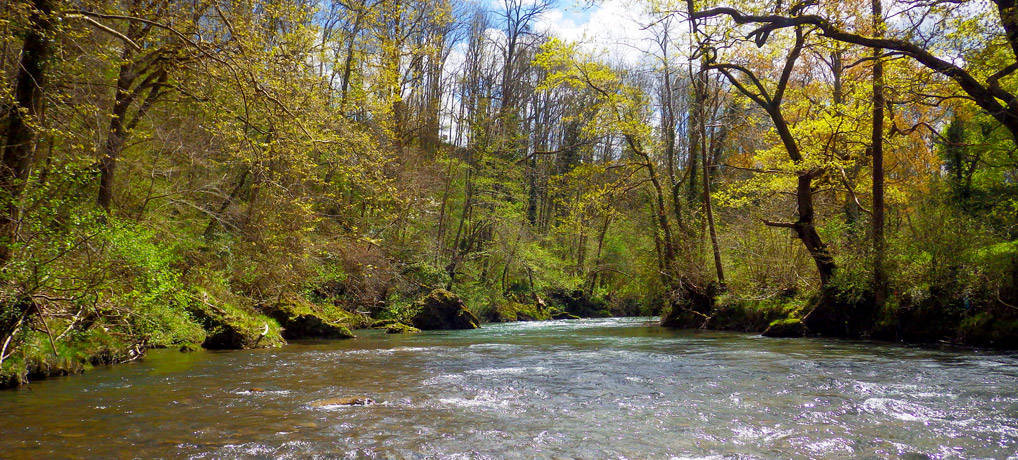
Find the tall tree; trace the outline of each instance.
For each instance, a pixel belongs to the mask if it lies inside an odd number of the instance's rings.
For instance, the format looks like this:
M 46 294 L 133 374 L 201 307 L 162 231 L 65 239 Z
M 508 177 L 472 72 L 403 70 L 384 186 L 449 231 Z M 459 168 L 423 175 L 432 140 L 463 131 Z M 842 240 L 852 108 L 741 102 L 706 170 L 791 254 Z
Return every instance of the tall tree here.
M 28 182 L 35 156 L 37 137 L 44 109 L 43 97 L 48 81 L 47 69 L 56 41 L 55 33 L 54 0 L 32 0 L 28 28 L 23 43 L 18 68 L 15 75 L 13 103 L 5 115 L 6 129 L 2 152 L 2 166 L 0 170 L 0 189 L 2 193 L 3 208 L 0 212 L 0 268 L 11 259 L 17 239 L 20 209 L 19 200 Z
M 884 305 L 886 295 L 885 252 L 884 217 L 884 167 L 883 138 L 884 108 L 885 104 L 882 48 L 873 47 L 872 104 L 872 135 L 870 148 L 872 155 L 872 232 L 874 255 L 873 269 L 874 285 L 874 299 L 878 309 Z M 872 18 L 875 37 L 882 37 L 884 25 L 881 0 L 872 0 Z

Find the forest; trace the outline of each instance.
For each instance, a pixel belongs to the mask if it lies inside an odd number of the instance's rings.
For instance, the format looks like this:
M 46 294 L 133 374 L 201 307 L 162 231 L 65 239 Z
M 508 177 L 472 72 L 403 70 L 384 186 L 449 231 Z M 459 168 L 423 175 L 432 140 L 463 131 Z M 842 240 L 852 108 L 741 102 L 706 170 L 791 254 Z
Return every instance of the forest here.
M 1018 13 L 1014 0 L 641 0 L 627 6 L 644 20 L 627 25 L 646 38 L 626 54 L 546 27 L 555 0 L 3 0 L 0 17 L 0 387 L 135 359 L 154 348 L 270 348 L 302 336 L 352 336 L 351 329 L 406 323 L 427 295 L 450 291 L 484 322 L 568 316 L 660 316 L 662 326 L 756 332 L 771 336 L 818 336 L 1013 348 L 1018 346 Z

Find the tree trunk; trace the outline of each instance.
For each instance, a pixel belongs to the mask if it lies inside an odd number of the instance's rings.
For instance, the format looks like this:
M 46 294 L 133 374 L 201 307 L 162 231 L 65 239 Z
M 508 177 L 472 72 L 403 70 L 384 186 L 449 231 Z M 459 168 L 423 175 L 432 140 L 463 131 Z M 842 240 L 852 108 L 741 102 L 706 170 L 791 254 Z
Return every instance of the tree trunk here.
M 110 213 L 114 189 L 115 171 L 118 159 L 132 130 L 156 101 L 167 79 L 167 71 L 153 67 L 159 64 L 150 63 L 139 68 L 137 64 L 129 61 L 132 57 L 132 51 L 126 48 L 122 57 L 126 62 L 120 66 L 110 122 L 107 133 L 107 138 L 100 161 L 100 180 L 97 203 L 105 212 Z M 149 91 L 133 117 L 129 121 L 128 111 L 141 92 L 147 89 Z M 146 77 L 135 86 L 138 77 L 147 72 Z
M 126 132 L 124 125 L 130 98 L 130 86 L 134 79 L 133 63 L 129 62 L 130 52 L 126 46 L 122 58 L 129 61 L 120 66 L 117 83 L 115 89 L 114 105 L 112 111 L 105 144 L 100 161 L 100 182 L 97 200 L 97 204 L 108 213 L 111 206 L 113 190 L 113 183 L 117 160 L 126 140 Z
M 52 0 L 32 0 L 33 11 L 23 45 L 17 73 L 15 78 L 13 96 L 14 102 L 7 114 L 6 140 L 2 152 L 2 167 L 0 171 L 0 186 L 3 194 L 4 208 L 0 215 L 0 266 L 6 265 L 12 255 L 12 246 L 16 243 L 20 209 L 18 202 L 29 177 L 36 150 L 36 127 L 32 125 L 40 122 L 43 112 L 43 93 L 46 83 L 46 67 L 53 50 L 52 32 L 54 23 L 51 17 L 53 7 Z
M 588 287 L 586 292 L 588 296 L 592 294 L 597 284 L 597 281 L 601 273 L 602 253 L 604 240 L 609 226 L 611 215 L 606 215 L 598 235 L 598 241 L 594 264 Z
M 873 70 L 873 101 L 871 153 L 872 153 L 872 208 L 873 215 L 872 226 L 874 253 L 873 267 L 874 285 L 874 299 L 875 305 L 878 309 L 883 305 L 886 295 L 886 276 L 883 265 L 885 256 L 884 221 L 884 185 L 883 150 L 883 124 L 885 100 L 883 90 L 883 63 L 880 57 L 882 52 L 881 48 L 873 48 L 874 61 Z M 882 36 L 883 25 L 881 0 L 872 0 L 872 13 L 875 32 L 878 36 Z
M 700 72 L 695 76 L 694 84 L 697 118 L 697 128 L 699 132 L 700 147 L 702 159 L 703 200 L 712 248 L 715 269 L 720 290 L 725 290 L 726 285 L 722 263 L 718 236 L 716 230 L 711 201 L 710 170 L 707 142 L 706 115 L 704 108 L 706 97 L 706 74 L 702 67 Z

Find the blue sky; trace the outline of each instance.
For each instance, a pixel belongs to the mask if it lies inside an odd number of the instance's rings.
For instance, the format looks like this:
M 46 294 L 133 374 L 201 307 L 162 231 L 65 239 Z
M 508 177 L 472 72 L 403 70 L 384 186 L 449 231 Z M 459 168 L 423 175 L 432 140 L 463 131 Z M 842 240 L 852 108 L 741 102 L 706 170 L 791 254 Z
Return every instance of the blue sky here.
M 642 27 L 651 21 L 642 13 L 643 9 L 637 2 L 622 0 L 609 0 L 599 1 L 593 4 L 582 0 L 558 0 L 553 7 L 542 16 L 535 27 L 540 30 L 550 32 L 568 41 L 582 42 L 589 51 L 601 54 L 612 60 L 622 60 L 632 64 L 643 58 L 643 51 L 649 49 L 648 40 L 652 34 Z

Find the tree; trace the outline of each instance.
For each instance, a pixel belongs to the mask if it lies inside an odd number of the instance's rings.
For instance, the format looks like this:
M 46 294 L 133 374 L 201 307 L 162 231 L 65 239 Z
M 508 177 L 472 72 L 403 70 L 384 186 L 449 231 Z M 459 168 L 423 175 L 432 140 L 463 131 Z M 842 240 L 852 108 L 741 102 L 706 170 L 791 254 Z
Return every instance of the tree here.
M 793 222 L 764 221 L 764 225 L 791 229 L 802 243 L 813 259 L 819 275 L 821 286 L 827 286 L 834 274 L 836 264 L 826 244 L 817 231 L 813 181 L 822 177 L 826 173 L 823 166 L 807 162 L 782 110 L 782 106 L 794 68 L 806 43 L 807 33 L 801 28 L 795 28 L 791 48 L 780 65 L 777 77 L 773 84 L 773 89 L 768 89 L 761 78 L 752 70 L 742 65 L 722 62 L 708 61 L 706 69 L 722 73 L 734 87 L 766 112 L 789 158 L 796 169 L 796 208 L 797 220 Z M 715 58 L 717 53 L 707 50 L 709 59 Z M 692 14 L 692 18 L 699 18 L 701 14 Z
M 54 18 L 54 3 L 50 0 L 34 0 L 30 3 L 29 19 L 14 84 L 14 102 L 6 112 L 6 129 L 2 152 L 2 167 L 0 171 L 0 190 L 4 208 L 0 213 L 0 268 L 10 260 L 17 240 L 20 215 L 19 199 L 27 184 L 35 156 L 38 125 L 44 111 L 43 97 L 48 80 L 47 69 L 54 46 L 54 33 L 56 29 Z
M 716 7 L 697 11 L 693 16 L 698 19 L 726 16 L 739 24 L 752 24 L 757 27 L 745 35 L 761 46 L 774 31 L 790 28 L 815 27 L 822 36 L 847 43 L 894 52 L 913 59 L 930 69 L 954 81 L 973 102 L 996 120 L 1018 141 L 1018 100 L 1013 92 L 1006 89 L 1001 80 L 1014 74 L 1018 67 L 1018 10 L 1013 0 L 994 0 L 1000 27 L 1006 32 L 1002 37 L 993 30 L 974 29 L 980 35 L 987 50 L 1004 45 L 1011 51 L 1011 55 L 1001 59 L 1006 65 L 992 70 L 981 68 L 968 70 L 948 59 L 938 57 L 929 47 L 928 43 L 916 43 L 906 38 L 870 36 L 845 29 L 832 19 L 828 19 L 818 14 L 808 14 L 816 5 L 800 4 L 791 9 L 788 16 L 773 14 L 746 14 L 732 7 Z M 946 19 L 957 21 L 957 15 L 974 16 L 967 10 L 955 7 L 954 3 L 946 0 L 917 4 L 917 17 L 942 16 L 947 12 Z M 903 37 L 907 37 L 921 31 L 924 21 L 905 23 L 905 29 L 897 32 Z M 982 82 L 976 76 L 980 74 L 986 74 Z M 939 8 L 946 3 L 952 4 L 947 8 Z M 972 2 L 975 9 L 980 7 Z

